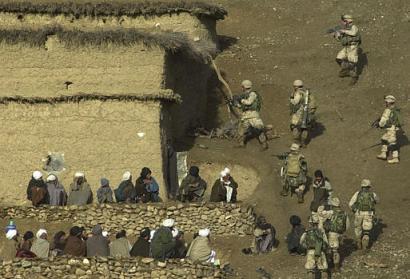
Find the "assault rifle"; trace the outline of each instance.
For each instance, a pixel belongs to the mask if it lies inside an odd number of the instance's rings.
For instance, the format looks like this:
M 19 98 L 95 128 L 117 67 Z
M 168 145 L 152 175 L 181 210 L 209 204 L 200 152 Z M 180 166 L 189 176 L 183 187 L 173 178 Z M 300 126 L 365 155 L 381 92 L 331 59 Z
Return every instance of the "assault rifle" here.
M 280 160 L 286 160 L 286 159 L 288 156 L 290 152 L 284 152 L 286 153 L 278 154 L 277 154 L 272 155 Z
M 339 31 L 343 29 L 343 27 L 339 25 L 332 28 L 329 28 L 326 32 L 326 34 L 330 34 L 339 33 Z
M 381 145 L 382 145 L 381 141 L 380 143 L 374 144 L 365 148 L 361 149 L 361 151 L 365 151 Z
M 306 129 L 308 125 L 309 119 L 309 90 L 306 90 L 305 94 L 304 95 L 305 97 L 303 107 L 303 114 L 301 126 L 302 129 Z

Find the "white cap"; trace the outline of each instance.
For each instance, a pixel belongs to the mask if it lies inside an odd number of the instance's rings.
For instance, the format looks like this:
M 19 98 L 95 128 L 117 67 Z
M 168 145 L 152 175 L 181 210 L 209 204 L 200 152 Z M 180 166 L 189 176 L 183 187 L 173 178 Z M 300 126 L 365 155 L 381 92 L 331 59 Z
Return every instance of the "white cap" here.
M 74 175 L 75 178 L 84 177 L 84 173 L 82 172 L 76 172 Z
M 47 234 L 47 231 L 44 229 L 39 229 L 36 234 L 36 237 L 39 239 L 43 234 Z
M 57 180 L 57 177 L 55 175 L 51 174 L 49 176 L 48 174 L 46 181 L 49 182 Z
M 198 231 L 198 235 L 202 237 L 208 237 L 210 233 L 210 230 L 207 228 L 203 229 L 201 229 Z
M 173 238 L 176 238 L 179 232 L 178 229 L 174 228 L 173 227 L 172 234 Z
M 108 237 L 108 235 L 109 235 L 107 231 L 103 231 L 102 234 L 104 237 Z
M 42 178 L 43 175 L 42 174 L 40 171 L 34 171 L 32 175 L 34 179 L 39 180 L 41 178 Z
M 6 234 L 6 238 L 10 240 L 17 235 L 17 230 L 13 229 L 12 230 L 8 230 L 8 232 Z
M 164 227 L 173 227 L 175 222 L 175 220 L 173 219 L 165 219 L 162 224 Z
M 129 180 L 131 176 L 131 172 L 128 171 L 124 172 L 124 173 L 122 177 L 122 180 L 125 181 Z
M 231 170 L 229 168 L 225 167 L 223 171 L 227 174 L 230 174 Z

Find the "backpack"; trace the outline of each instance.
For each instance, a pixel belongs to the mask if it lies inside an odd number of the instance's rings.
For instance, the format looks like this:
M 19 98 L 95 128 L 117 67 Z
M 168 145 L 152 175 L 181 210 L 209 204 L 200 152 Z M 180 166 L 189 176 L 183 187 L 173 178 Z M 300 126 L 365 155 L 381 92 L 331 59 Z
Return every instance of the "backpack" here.
M 299 176 L 301 170 L 300 161 L 301 157 L 302 159 L 302 155 L 298 154 L 289 154 L 287 158 L 287 175 L 292 177 L 296 177 Z
M 317 245 L 322 243 L 323 241 L 322 237 L 317 229 L 311 229 L 306 232 L 306 239 L 305 237 L 306 247 L 308 249 L 316 249 Z
M 354 207 L 355 207 L 356 210 L 363 211 L 374 211 L 376 202 L 375 201 L 373 192 L 369 191 L 362 191 L 364 190 L 360 191 L 357 197 L 357 200 Z
M 334 211 L 334 213 L 329 220 L 328 220 L 324 223 L 324 227 L 326 231 L 334 232 L 339 234 L 343 234 L 346 230 L 347 215 L 341 210 L 336 210 L 338 211 Z
M 399 128 L 401 127 L 400 114 L 400 109 L 398 108 L 392 108 L 391 111 L 389 118 L 388 123 L 389 126 L 393 125 Z

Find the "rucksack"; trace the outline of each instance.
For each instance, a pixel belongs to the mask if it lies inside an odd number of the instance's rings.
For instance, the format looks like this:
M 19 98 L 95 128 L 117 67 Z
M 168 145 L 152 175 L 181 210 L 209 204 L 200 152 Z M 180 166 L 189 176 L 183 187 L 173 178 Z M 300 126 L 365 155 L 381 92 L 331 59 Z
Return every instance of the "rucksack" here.
M 361 211 L 374 211 L 376 202 L 374 198 L 374 196 L 373 192 L 369 191 L 360 191 L 357 197 L 357 200 L 355 204 L 355 209 Z
M 301 169 L 300 164 L 300 160 L 302 156 L 303 155 L 297 154 L 289 154 L 287 158 L 287 175 L 293 177 L 297 177 L 300 173 Z
M 317 246 L 323 242 L 322 236 L 321 236 L 319 231 L 316 229 L 311 229 L 306 232 L 306 236 L 305 241 L 307 250 L 308 249 L 316 249 Z
M 330 219 L 325 222 L 324 226 L 326 231 L 334 232 L 339 234 L 343 234 L 346 230 L 346 227 L 347 217 L 346 213 L 341 210 L 336 210 L 338 211 L 334 211 L 334 212 Z

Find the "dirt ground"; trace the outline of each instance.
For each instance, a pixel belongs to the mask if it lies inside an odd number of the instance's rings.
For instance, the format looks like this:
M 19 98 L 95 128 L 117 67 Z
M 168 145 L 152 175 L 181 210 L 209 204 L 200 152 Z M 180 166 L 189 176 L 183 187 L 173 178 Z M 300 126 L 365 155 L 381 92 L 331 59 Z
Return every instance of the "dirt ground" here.
M 305 205 L 298 205 L 295 199 L 280 197 L 279 169 L 280 161 L 271 155 L 286 152 L 290 144 L 288 100 L 293 80 L 302 79 L 315 95 L 319 103 L 318 120 L 321 124 L 307 148 L 303 150 L 309 164 L 310 176 L 317 169 L 322 169 L 331 182 L 345 209 L 350 198 L 359 187 L 362 178 L 370 178 L 381 201 L 377 208 L 377 216 L 383 220 L 377 231 L 378 237 L 374 250 L 367 257 L 386 262 L 390 268 L 377 270 L 363 268 L 363 256 L 352 250 L 351 241 L 345 241 L 346 259 L 343 273 L 334 278 L 393 278 L 394 270 L 399 278 L 408 278 L 409 266 L 403 263 L 410 259 L 400 260 L 393 251 L 400 248 L 399 256 L 409 256 L 410 241 L 403 236 L 408 234 L 410 219 L 406 212 L 410 209 L 408 183 L 410 162 L 407 136 L 401 138 L 401 161 L 399 165 L 390 165 L 375 158 L 379 151 L 379 147 L 362 151 L 366 147 L 379 142 L 380 132 L 376 130 L 367 131 L 371 122 L 381 115 L 384 107 L 383 95 L 394 94 L 402 111 L 404 130 L 408 130 L 409 114 L 408 106 L 410 83 L 407 72 L 410 68 L 408 48 L 410 24 L 410 2 L 405 0 L 321 1 L 313 5 L 309 1 L 281 0 L 217 1 L 227 8 L 229 16 L 217 26 L 224 50 L 218 57 L 216 61 L 234 92 L 239 92 L 242 79 L 252 79 L 256 89 L 263 97 L 262 117 L 265 122 L 273 125 L 282 137 L 270 142 L 270 150 L 261 153 L 256 140 L 252 141 L 245 150 L 232 149 L 232 143 L 220 140 L 199 139 L 197 143 L 204 145 L 209 149 L 194 148 L 190 154 L 194 161 L 218 161 L 222 164 L 240 162 L 257 170 L 261 181 L 248 202 L 256 204 L 258 212 L 267 216 L 277 230 L 280 243 L 278 250 L 269 255 L 250 258 L 241 254 L 240 249 L 246 246 L 246 240 L 224 239 L 215 243 L 222 245 L 239 277 L 248 278 L 257 278 L 256 267 L 263 267 L 271 273 L 274 278 L 304 278 L 306 274 L 303 268 L 304 259 L 287 255 L 284 237 L 289 229 L 288 220 L 290 215 L 297 214 L 307 220 L 309 204 L 312 198 L 311 192 L 307 193 Z M 360 59 L 360 80 L 353 88 L 347 79 L 339 79 L 335 56 L 341 46 L 330 36 L 324 33 L 327 29 L 337 25 L 342 13 L 352 13 L 361 32 L 363 41 Z M 218 113 L 218 121 L 211 115 L 208 123 L 210 129 L 216 122 L 228 121 L 226 107 L 222 102 L 222 93 L 217 91 L 212 106 L 219 104 L 218 108 L 210 108 Z M 352 237 L 352 228 L 347 236 Z M 357 269 L 357 274 L 348 268 Z

